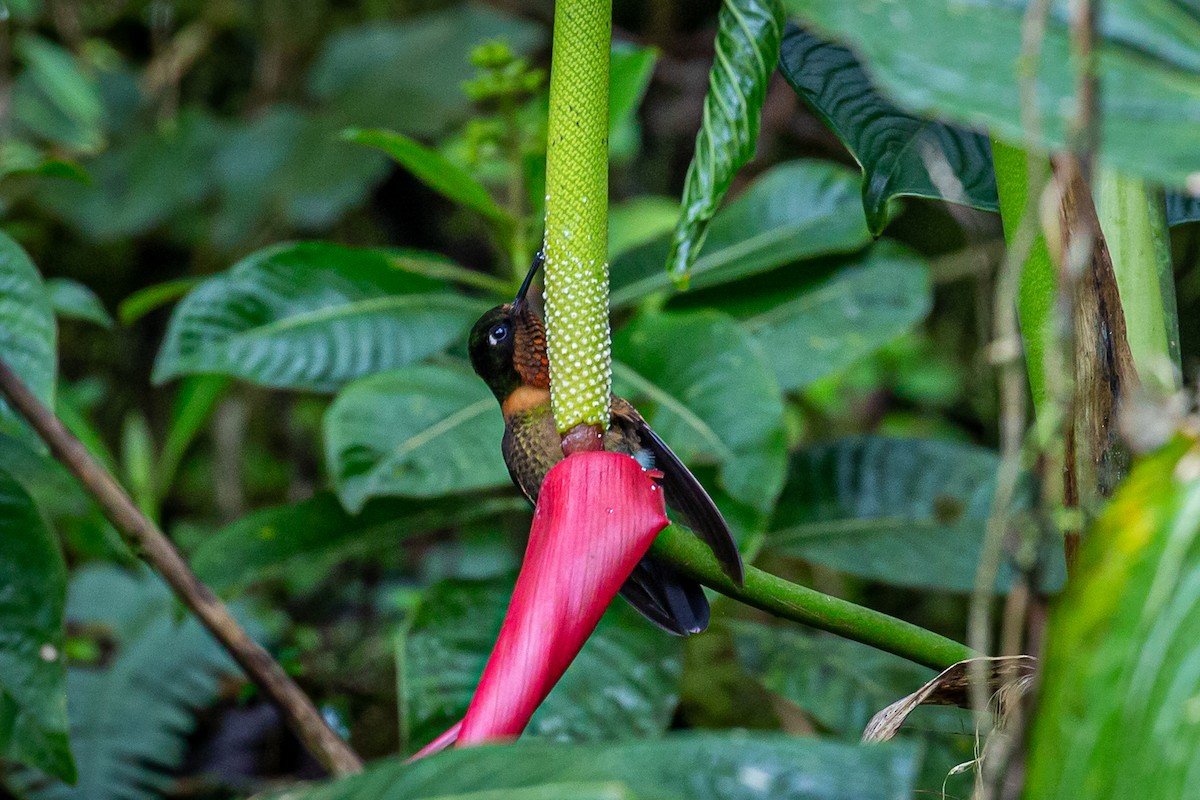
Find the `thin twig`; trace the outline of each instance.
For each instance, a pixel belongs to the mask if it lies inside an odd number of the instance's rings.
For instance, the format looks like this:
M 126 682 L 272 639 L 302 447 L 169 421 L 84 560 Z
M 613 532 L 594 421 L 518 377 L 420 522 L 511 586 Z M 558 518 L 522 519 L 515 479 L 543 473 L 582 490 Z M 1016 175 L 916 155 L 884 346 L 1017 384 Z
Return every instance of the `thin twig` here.
M 211 589 L 201 582 L 162 531 L 139 510 L 125 491 L 50 410 L 39 401 L 7 364 L 0 360 L 0 391 L 26 419 L 55 455 L 79 480 L 100 506 L 106 516 L 134 549 L 155 569 L 243 669 L 250 680 L 281 709 L 294 733 L 318 761 L 335 776 L 361 772 L 362 761 L 328 725 L 312 702 L 270 655 L 245 631 Z

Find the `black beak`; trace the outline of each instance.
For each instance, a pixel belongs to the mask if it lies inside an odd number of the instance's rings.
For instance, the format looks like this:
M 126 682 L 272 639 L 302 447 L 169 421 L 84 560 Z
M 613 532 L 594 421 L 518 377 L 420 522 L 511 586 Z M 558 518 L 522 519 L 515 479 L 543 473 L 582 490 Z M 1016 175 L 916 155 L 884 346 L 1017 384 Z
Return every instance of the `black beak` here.
M 544 263 L 544 252 L 539 250 L 534 259 L 530 269 L 523 281 L 512 304 L 513 310 L 519 312 L 525 301 L 525 298 L 534 278 Z

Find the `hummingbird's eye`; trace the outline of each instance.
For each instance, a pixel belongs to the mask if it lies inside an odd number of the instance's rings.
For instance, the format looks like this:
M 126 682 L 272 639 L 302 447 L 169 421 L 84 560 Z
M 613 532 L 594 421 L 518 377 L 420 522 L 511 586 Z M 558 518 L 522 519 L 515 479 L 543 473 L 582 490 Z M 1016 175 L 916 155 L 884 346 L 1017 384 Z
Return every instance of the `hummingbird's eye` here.
M 496 346 L 508 338 L 510 331 L 509 327 L 507 323 L 500 323 L 493 328 L 489 334 L 489 345 Z

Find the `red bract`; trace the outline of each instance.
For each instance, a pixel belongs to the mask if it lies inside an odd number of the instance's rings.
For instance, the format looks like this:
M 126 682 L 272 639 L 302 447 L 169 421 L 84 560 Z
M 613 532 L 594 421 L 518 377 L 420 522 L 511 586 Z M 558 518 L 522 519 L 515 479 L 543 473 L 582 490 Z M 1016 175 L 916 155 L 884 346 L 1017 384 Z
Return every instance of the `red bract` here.
M 569 456 L 550 470 L 540 491 L 525 558 L 503 626 L 466 715 L 455 738 L 453 727 L 414 757 L 420 757 L 443 748 L 456 739 L 459 746 L 518 737 L 536 709 L 564 673 L 598 623 L 605 610 L 659 532 L 668 524 L 661 489 L 633 458 L 618 453 L 590 452 Z

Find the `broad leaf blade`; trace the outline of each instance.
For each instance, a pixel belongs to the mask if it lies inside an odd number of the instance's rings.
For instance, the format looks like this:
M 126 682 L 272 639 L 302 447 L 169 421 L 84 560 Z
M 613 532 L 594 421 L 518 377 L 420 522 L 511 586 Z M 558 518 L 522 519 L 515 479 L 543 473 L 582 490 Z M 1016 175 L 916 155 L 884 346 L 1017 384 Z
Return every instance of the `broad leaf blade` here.
M 56 367 L 56 329 L 52 308 L 38 271 L 20 245 L 0 231 L 0 356 L 43 404 L 53 408 Z M 0 427 L 11 431 L 15 428 L 23 429 L 23 423 L 18 422 L 19 417 L 4 400 L 0 400 Z
M 766 546 L 771 551 L 793 555 L 854 575 L 895 585 L 964 592 L 973 588 L 994 491 L 998 457 L 990 450 L 946 441 L 860 437 L 809 447 L 793 456 L 788 481 L 780 497 Z M 1063 580 L 1061 548 L 1046 547 L 1045 582 L 1053 588 Z M 998 588 L 1009 586 L 1013 573 L 1007 562 L 998 579 Z M 1027 485 L 1018 499 L 1018 508 L 1030 502 Z
M 818 380 L 839 371 L 908 332 L 927 315 L 932 305 L 932 289 L 927 265 L 913 252 L 889 242 L 882 242 L 869 250 L 860 261 L 850 263 L 816 285 L 811 285 L 779 303 L 743 318 L 745 325 L 770 362 L 780 385 L 786 391 L 802 389 Z
M 739 734 L 694 734 L 627 743 L 578 745 L 530 743 L 451 750 L 409 765 L 396 761 L 375 762 L 363 775 L 288 792 L 298 800 L 408 800 L 484 790 L 519 789 L 538 791 L 541 786 L 566 782 L 620 781 L 640 800 L 861 800 L 902 800 L 911 796 L 918 760 L 917 749 L 899 742 L 869 747 L 794 737 Z
M 90 321 L 104 328 L 112 328 L 114 323 L 112 317 L 92 290 L 81 283 L 70 279 L 58 278 L 47 280 L 45 286 L 52 308 L 61 317 Z
M 832 129 L 863 169 L 863 203 L 871 233 L 879 236 L 888 221 L 888 201 L 897 196 L 912 196 L 945 200 L 989 211 L 999 211 L 989 140 L 984 135 L 934 121 L 922 119 L 900 109 L 875 89 L 860 62 L 848 48 L 826 41 L 804 29 L 789 24 L 784 35 L 780 57 L 780 71 L 800 97 Z
M 75 766 L 68 746 L 66 692 L 66 674 L 63 655 L 63 619 L 66 585 L 66 570 L 62 555 L 29 495 L 13 477 L 0 469 L 0 587 L 0 631 L 0 721 L 7 717 L 12 727 L 7 734 L 0 722 L 0 757 L 33 766 L 68 781 L 75 780 Z
M 407 272 L 385 252 L 313 243 L 274 246 L 244 259 L 227 272 L 209 279 L 192 291 L 175 310 L 153 372 L 157 383 L 185 374 L 222 374 L 267 386 L 328 391 L 361 376 L 404 365 L 439 351 L 460 336 L 483 309 L 477 301 L 440 291 L 444 284 Z
M 774 167 L 753 183 L 748 190 L 716 215 L 708 229 L 704 253 L 693 263 L 690 284 L 694 289 L 719 285 L 806 258 L 858 250 L 871 241 L 863 216 L 858 177 L 847 168 L 829 162 L 793 161 Z M 611 303 L 615 308 L 637 302 L 650 293 L 673 289 L 671 279 L 661 268 L 671 246 L 669 238 L 660 238 L 615 257 L 611 273 Z
M 1194 699 L 1200 691 L 1197 640 L 1200 635 L 1200 484 L 1195 478 L 1196 440 L 1181 436 L 1136 466 L 1085 540 L 1066 593 L 1052 610 L 1042 675 L 1042 688 L 1032 733 L 1027 795 L 1035 800 L 1078 797 L 1081 792 L 1098 799 L 1135 797 L 1157 800 L 1187 796 L 1193 789 L 1200 748 L 1200 730 L 1195 723 Z
M 897 103 L 912 113 L 942 117 L 973 127 L 986 127 L 996 137 L 1023 143 L 1027 134 L 1022 123 L 1018 75 L 1035 65 L 1023 57 L 1022 26 L 1028 3 L 993 0 L 956 4 L 951 14 L 943 0 L 915 0 L 882 18 L 877 0 L 784 0 L 788 11 L 823 33 L 853 46 L 877 84 Z M 1200 19 L 1185 4 L 1170 0 L 1114 0 L 1105 4 L 1096 50 L 1099 83 L 1104 87 L 1097 112 L 1101 160 L 1116 170 L 1181 187 L 1200 167 L 1200 155 L 1195 146 L 1195 128 L 1200 112 Z M 1036 75 L 1042 145 L 1048 149 L 1068 150 L 1075 111 L 1077 73 L 1065 3 L 1054 3 L 1041 43 Z M 1147 131 L 1153 131 L 1154 147 L 1147 147 Z
M 191 561 L 198 576 L 218 593 L 231 594 L 255 584 L 291 576 L 296 570 L 351 557 L 366 559 L 397 548 L 404 539 L 441 528 L 454 527 L 507 510 L 525 510 L 524 499 L 499 499 L 466 504 L 457 498 L 439 502 L 428 501 L 382 500 L 370 503 L 357 515 L 347 514 L 332 493 L 323 492 L 301 502 L 264 509 L 247 515 L 205 538 L 192 555 Z
M 720 465 L 721 485 L 734 499 L 764 511 L 770 508 L 782 485 L 786 461 L 782 397 L 765 355 L 730 317 L 714 312 L 644 314 L 614 336 L 614 378 L 618 392 L 637 404 L 655 430 L 684 461 L 701 460 Z
M 668 271 L 676 281 L 685 283 L 703 245 L 709 222 L 716 212 L 738 169 L 753 157 L 757 143 L 761 110 L 769 80 L 777 63 L 784 22 L 782 0 L 724 0 L 718 22 L 714 62 L 710 75 L 709 93 L 705 98 L 702 127 L 697 136 L 693 159 L 688 171 L 682 202 L 682 215 L 674 233 L 667 265 Z
M 644 621 L 622 602 L 611 608 L 574 662 L 535 714 L 524 737 L 575 742 L 618 740 L 658 736 L 668 727 L 678 696 L 678 683 L 682 669 L 682 648 L 679 639 L 669 638 Z M 513 587 L 510 578 L 487 581 L 448 581 L 436 585 L 428 591 L 403 640 L 401 670 L 410 746 L 422 746 L 463 717 L 498 634 Z
M 325 417 L 325 458 L 342 504 L 351 512 L 359 511 L 370 497 L 432 497 L 506 485 L 510 482 L 499 450 L 504 425 L 497 403 L 483 382 L 465 369 L 452 367 L 414 366 L 361 379 L 345 389 L 332 404 Z
M 484 186 L 466 171 L 436 151 L 402 134 L 384 130 L 351 129 L 345 132 L 344 136 L 347 140 L 381 150 L 430 188 L 451 200 L 494 220 L 508 220 L 508 214 L 496 204 Z

